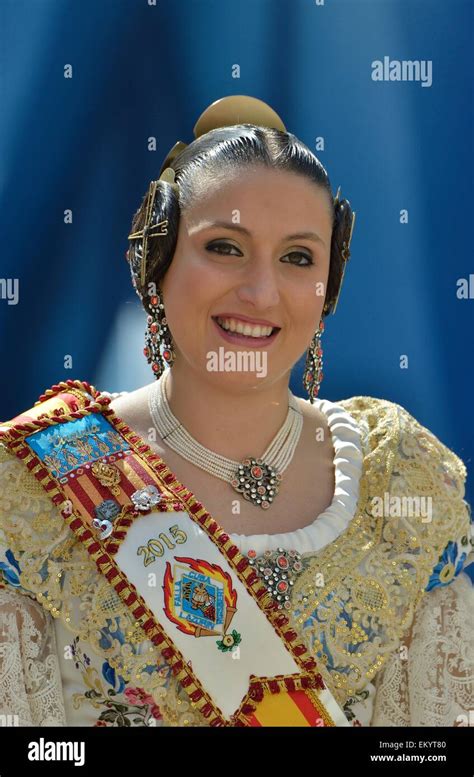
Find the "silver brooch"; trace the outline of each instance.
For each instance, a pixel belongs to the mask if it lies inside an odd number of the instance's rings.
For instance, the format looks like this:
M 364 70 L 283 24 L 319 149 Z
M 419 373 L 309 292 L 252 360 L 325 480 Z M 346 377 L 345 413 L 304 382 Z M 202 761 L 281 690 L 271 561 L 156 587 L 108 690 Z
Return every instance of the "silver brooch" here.
M 157 487 L 153 485 L 149 485 L 134 492 L 131 496 L 131 500 L 136 508 L 141 511 L 146 511 L 150 509 L 161 501 L 161 495 Z

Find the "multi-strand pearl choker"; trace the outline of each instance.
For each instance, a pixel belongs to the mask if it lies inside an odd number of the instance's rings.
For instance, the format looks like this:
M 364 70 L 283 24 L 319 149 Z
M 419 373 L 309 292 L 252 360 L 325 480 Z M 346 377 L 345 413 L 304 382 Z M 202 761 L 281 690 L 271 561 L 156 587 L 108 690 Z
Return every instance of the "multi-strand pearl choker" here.
M 249 502 L 264 509 L 269 508 L 278 492 L 283 473 L 291 461 L 301 434 L 303 423 L 303 415 L 292 392 L 288 389 L 289 406 L 285 421 L 261 457 L 255 458 L 249 456 L 240 462 L 229 459 L 206 448 L 191 436 L 171 411 L 166 394 L 166 382 L 169 370 L 165 371 L 149 392 L 148 401 L 150 414 L 156 430 L 169 447 L 187 460 L 208 473 L 227 482 Z

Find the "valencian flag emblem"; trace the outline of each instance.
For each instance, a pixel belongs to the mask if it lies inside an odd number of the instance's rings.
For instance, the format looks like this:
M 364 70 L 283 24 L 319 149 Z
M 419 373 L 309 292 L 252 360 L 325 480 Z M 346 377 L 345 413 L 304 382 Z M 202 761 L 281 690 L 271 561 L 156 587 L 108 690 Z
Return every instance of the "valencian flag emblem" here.
M 237 608 L 237 593 L 233 587 L 230 576 L 218 565 L 209 563 L 201 559 L 194 559 L 187 557 L 175 557 L 175 563 L 172 571 L 171 564 L 167 561 L 163 584 L 164 598 L 164 610 L 167 616 L 178 628 L 181 632 L 197 637 L 220 635 L 222 639 L 217 642 L 218 648 L 225 652 L 231 650 L 241 642 L 241 635 L 236 631 L 228 631 Z

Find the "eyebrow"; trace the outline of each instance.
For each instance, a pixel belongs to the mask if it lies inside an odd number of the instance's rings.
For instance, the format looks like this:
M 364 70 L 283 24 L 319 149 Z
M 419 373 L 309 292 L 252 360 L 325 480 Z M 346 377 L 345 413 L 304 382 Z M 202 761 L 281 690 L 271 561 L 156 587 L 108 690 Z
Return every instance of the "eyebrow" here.
M 229 229 L 238 231 L 243 234 L 249 237 L 252 237 L 252 233 L 246 228 L 241 225 L 223 221 L 215 221 L 213 222 L 207 222 L 197 231 L 203 231 L 203 230 L 216 227 Z M 285 240 L 307 239 L 322 243 L 325 247 L 325 243 L 317 233 L 310 231 L 303 231 L 295 233 L 286 236 Z

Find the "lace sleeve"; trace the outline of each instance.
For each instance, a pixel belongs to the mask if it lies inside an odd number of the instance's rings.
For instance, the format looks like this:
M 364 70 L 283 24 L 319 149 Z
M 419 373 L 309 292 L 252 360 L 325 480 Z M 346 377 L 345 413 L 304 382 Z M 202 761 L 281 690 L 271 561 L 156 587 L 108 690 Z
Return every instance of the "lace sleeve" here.
M 20 571 L 19 561 L 24 557 L 23 549 L 28 548 L 33 554 L 36 545 L 43 545 L 47 553 L 47 540 L 40 530 L 48 504 L 40 486 L 24 472 L 21 464 L 0 443 L 0 726 L 35 726 L 66 725 L 66 721 L 60 671 L 56 649 L 55 630 L 52 616 L 28 592 L 20 582 Z
M 449 528 L 451 535 L 432 570 L 426 585 L 424 594 L 414 614 L 410 630 L 376 679 L 376 693 L 371 726 L 423 726 L 450 727 L 468 724 L 470 710 L 474 710 L 474 589 L 470 576 L 462 570 L 473 561 L 469 540 L 472 529 L 469 504 L 464 500 L 466 469 L 462 460 L 416 420 L 404 409 L 400 408 L 401 431 L 401 456 L 396 466 L 402 490 L 405 494 L 404 473 L 409 477 L 410 458 L 420 463 L 428 462 L 430 475 L 427 491 L 433 498 L 433 521 L 436 526 Z
M 376 680 L 376 695 L 371 726 L 458 726 L 469 725 L 469 712 L 474 709 L 474 588 L 468 575 L 462 572 L 451 584 L 438 587 L 425 595 L 415 615 L 409 635 L 390 659 Z
M 56 647 L 54 627 L 51 616 L 34 600 L 8 588 L 0 588 L 0 720 L 2 725 L 41 726 L 66 725 L 62 686 Z

